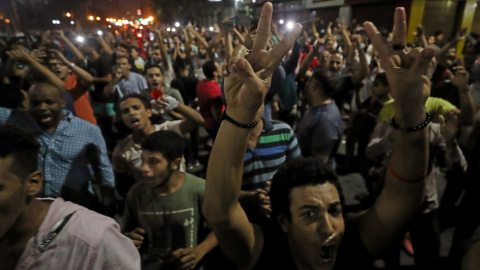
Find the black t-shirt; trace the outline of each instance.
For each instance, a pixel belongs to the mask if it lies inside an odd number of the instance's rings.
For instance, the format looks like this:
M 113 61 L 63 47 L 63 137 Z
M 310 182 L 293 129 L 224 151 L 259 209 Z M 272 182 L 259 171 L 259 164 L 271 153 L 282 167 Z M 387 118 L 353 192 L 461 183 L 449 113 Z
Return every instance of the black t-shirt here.
M 106 76 L 111 73 L 112 67 L 110 63 L 111 61 L 111 56 L 106 54 L 101 54 L 99 58 L 93 61 L 89 61 L 87 67 L 87 71 L 94 77 L 101 78 Z M 102 82 L 98 82 L 93 84 L 95 90 L 91 94 L 92 100 L 98 102 L 105 102 L 103 92 L 104 88 L 109 84 Z
M 193 100 L 197 97 L 196 90 L 197 84 L 198 86 L 199 81 L 197 78 L 191 77 L 187 77 L 181 76 L 183 77 L 178 77 L 171 82 L 171 87 L 179 90 L 181 94 L 185 104 L 186 104 L 190 105 Z
M 360 237 L 355 221 L 355 217 L 349 217 L 345 219 L 345 233 L 341 244 L 339 248 L 334 270 L 363 269 L 372 269 L 373 259 L 368 252 Z M 263 230 L 265 238 L 265 243 L 262 252 L 258 261 L 254 268 L 259 270 L 272 269 L 296 269 L 290 254 L 287 241 L 285 234 L 281 231 L 278 225 L 274 226 L 273 226 L 271 230 Z

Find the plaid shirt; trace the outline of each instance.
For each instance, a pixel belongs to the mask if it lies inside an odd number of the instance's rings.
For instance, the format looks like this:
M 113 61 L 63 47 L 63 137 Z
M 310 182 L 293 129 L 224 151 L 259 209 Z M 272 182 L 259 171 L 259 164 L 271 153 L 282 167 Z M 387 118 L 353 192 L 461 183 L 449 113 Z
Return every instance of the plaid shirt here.
M 44 183 L 42 191 L 37 194 L 38 197 L 61 197 L 67 200 L 81 202 L 91 197 L 92 191 L 90 180 L 93 180 L 87 164 L 91 164 L 99 184 L 103 186 L 114 188 L 114 176 L 111 164 L 107 154 L 106 144 L 100 130 L 97 126 L 73 116 L 71 112 L 67 110 L 63 111 L 64 117 L 60 122 L 54 134 L 49 134 L 36 125 L 35 121 L 26 113 L 0 107 L 0 123 L 8 123 L 17 125 L 27 129 L 34 133 L 41 146 L 38 162 L 38 170 L 43 171 L 44 175 Z

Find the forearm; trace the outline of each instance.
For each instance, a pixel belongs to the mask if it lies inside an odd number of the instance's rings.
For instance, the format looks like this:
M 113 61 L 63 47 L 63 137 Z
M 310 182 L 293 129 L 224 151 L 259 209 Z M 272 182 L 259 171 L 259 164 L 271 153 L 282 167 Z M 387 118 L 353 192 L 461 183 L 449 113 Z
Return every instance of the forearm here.
M 110 74 L 106 75 L 108 76 L 102 77 L 93 77 L 92 79 L 94 84 L 95 83 L 110 83 L 110 82 L 112 79 L 112 75 Z
M 202 258 L 209 252 L 218 245 L 217 239 L 212 230 L 206 237 L 195 249 L 200 252 L 200 254 Z
M 84 60 L 84 56 L 83 55 L 73 43 L 65 37 L 63 37 L 61 38 L 65 45 L 71 49 L 73 54 L 74 54 L 75 58 L 77 61 L 77 63 L 79 63 Z
M 93 83 L 93 78 L 90 73 L 89 73 L 83 69 L 75 65 L 71 68 L 73 73 L 75 73 L 78 77 L 83 83 L 83 85 L 88 87 L 89 86 Z
M 245 38 L 235 27 L 233 30 L 235 34 L 239 40 L 242 45 L 245 41 Z
M 310 64 L 314 58 L 314 57 L 317 53 L 314 48 L 309 53 L 303 60 L 300 64 L 300 68 L 298 74 L 299 77 L 304 77 L 307 71 Z
M 465 90 L 459 89 L 460 109 L 461 111 L 459 119 L 459 124 L 462 125 L 466 126 L 470 126 L 474 124 L 475 108 L 475 106 L 472 98 L 467 86 L 465 86 L 467 90 Z
M 111 48 L 103 38 L 99 37 L 98 40 L 100 43 L 106 54 L 110 55 L 113 54 L 113 50 Z
M 465 157 L 456 140 L 454 140 L 450 142 L 447 142 L 446 147 L 445 155 L 446 167 L 450 169 L 454 169 L 457 164 L 459 169 L 460 167 L 463 173 L 467 170 L 467 163 Z
M 105 97 L 109 97 L 114 93 L 116 84 L 117 84 L 118 80 L 116 79 L 115 79 L 111 81 L 110 82 L 104 89 L 104 93 Z
M 183 116 L 186 120 L 191 122 L 198 126 L 202 125 L 204 122 L 204 118 L 198 112 L 191 108 L 183 104 L 179 103 L 177 107 L 174 110 L 174 112 L 178 113 Z
M 353 83 L 356 84 L 360 83 L 369 73 L 369 67 L 364 50 L 360 48 L 358 48 L 359 57 L 360 61 L 359 69 L 353 73 L 352 78 Z
M 223 121 L 221 125 L 218 133 L 211 153 L 207 170 L 207 178 L 205 191 L 204 212 L 210 224 L 218 223 L 230 220 L 235 212 L 236 208 L 240 207 L 238 199 L 240 194 L 243 174 L 243 160 L 247 145 L 250 130 L 237 127 L 227 121 Z M 231 109 L 228 115 L 240 123 L 251 123 L 255 118 L 255 114 L 247 113 L 235 113 Z
M 33 59 L 29 59 L 28 63 L 32 71 L 36 76 L 39 80 L 48 82 L 52 84 L 62 91 L 62 93 L 66 91 L 66 84 L 55 74 L 49 70 L 49 69 Z

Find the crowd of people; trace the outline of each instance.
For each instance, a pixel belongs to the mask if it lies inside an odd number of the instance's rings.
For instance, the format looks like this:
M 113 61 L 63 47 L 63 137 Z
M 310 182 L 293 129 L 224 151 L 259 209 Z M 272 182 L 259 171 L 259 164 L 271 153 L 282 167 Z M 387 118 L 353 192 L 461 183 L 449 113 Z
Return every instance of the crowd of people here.
M 399 269 L 402 246 L 414 257 L 416 269 L 480 269 L 480 213 L 476 193 L 480 176 L 480 36 L 462 29 L 449 41 L 440 31 L 428 36 L 419 24 L 413 43 L 406 43 L 407 29 L 405 9 L 396 8 L 392 32 L 368 22 L 348 25 L 340 19 L 327 25 L 319 18 L 285 27 L 272 21 L 273 4 L 265 3 L 258 20 L 252 20 L 250 28 L 240 24 L 237 18 L 227 18 L 212 30 L 188 25 L 171 32 L 157 26 L 137 36 L 133 31 L 106 32 L 102 35 L 84 32 L 85 39 L 78 41 L 75 33 L 58 30 L 0 39 L 0 251 L 0 264 L 3 269 L 373 269 L 375 260 L 383 259 L 386 269 Z M 339 175 L 358 172 L 363 178 L 369 194 L 357 194 L 358 206 L 346 207 Z M 449 258 L 440 259 L 440 232 L 455 228 Z M 448 184 L 440 197 L 436 181 L 439 174 L 444 174 Z M 465 40 L 461 54 L 456 54 L 457 42 Z M 336 153 L 345 142 L 345 155 Z

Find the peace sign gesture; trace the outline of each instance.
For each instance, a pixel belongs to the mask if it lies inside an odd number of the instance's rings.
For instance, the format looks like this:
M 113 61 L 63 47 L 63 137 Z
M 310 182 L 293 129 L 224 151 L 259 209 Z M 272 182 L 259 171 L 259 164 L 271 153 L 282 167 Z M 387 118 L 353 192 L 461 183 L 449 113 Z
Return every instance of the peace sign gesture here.
M 250 51 L 242 45 L 238 45 L 234 48 L 229 61 L 224 68 L 228 71 L 225 77 L 225 95 L 227 102 L 229 114 L 235 119 L 234 114 L 240 113 L 239 117 L 237 121 L 250 121 L 255 115 L 259 107 L 263 104 L 263 100 L 270 86 L 271 76 L 279 63 L 293 45 L 302 28 L 301 24 L 295 24 L 292 30 L 286 33 L 282 41 L 275 46 L 270 51 L 266 50 L 269 37 L 273 8 L 272 3 L 268 2 L 263 5 L 256 36 Z
M 408 113 L 413 119 L 413 114 L 418 111 L 424 111 L 424 105 L 430 93 L 430 82 L 429 77 L 425 76 L 435 52 L 432 48 L 416 48 L 408 52 L 404 49 L 406 41 L 406 32 L 407 30 L 405 8 L 397 8 L 395 12 L 393 32 L 393 43 L 391 47 L 385 42 L 377 28 L 369 21 L 364 24 L 366 31 L 378 53 L 383 68 L 385 69 L 392 95 L 395 100 L 395 106 L 396 114 Z M 416 119 L 417 123 L 405 123 L 409 126 L 415 125 L 424 119 L 424 116 L 415 115 L 421 118 Z

